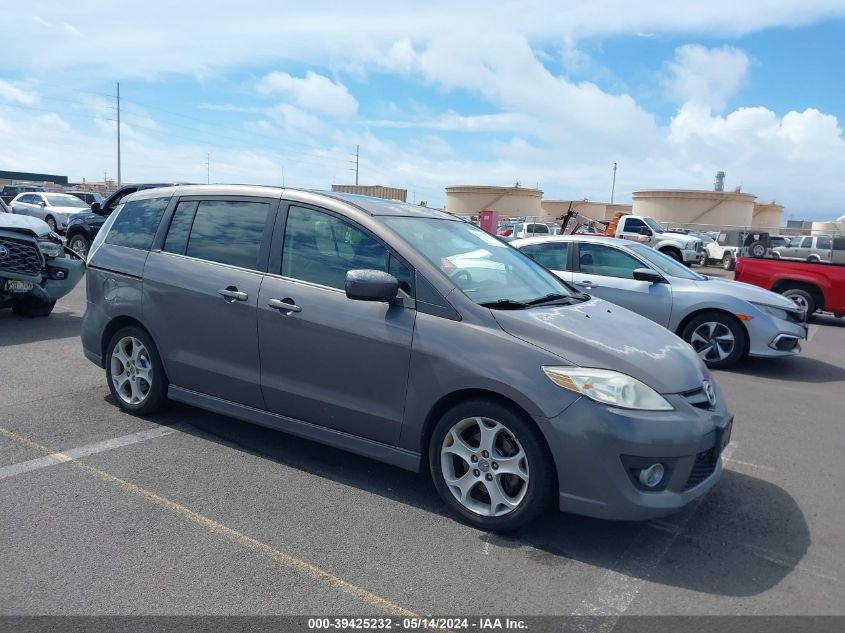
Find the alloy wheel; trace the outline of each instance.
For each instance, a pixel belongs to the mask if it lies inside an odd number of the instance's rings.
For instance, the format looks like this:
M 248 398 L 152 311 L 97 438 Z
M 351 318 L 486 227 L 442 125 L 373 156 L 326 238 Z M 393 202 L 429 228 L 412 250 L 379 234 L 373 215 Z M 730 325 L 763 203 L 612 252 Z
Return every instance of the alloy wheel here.
M 690 343 L 701 359 L 705 361 L 723 361 L 731 355 L 736 345 L 736 340 L 734 334 L 725 324 L 716 321 L 702 323 L 692 333 Z
M 110 374 L 115 391 L 125 404 L 140 405 L 145 401 L 152 387 L 153 375 L 152 364 L 148 350 L 138 338 L 127 336 L 119 340 L 112 352 L 110 362 Z
M 506 515 L 519 507 L 527 494 L 529 482 L 529 466 L 525 450 L 511 431 L 498 421 L 485 417 L 473 417 L 460 420 L 445 435 L 441 449 L 441 469 L 444 480 L 449 490 L 462 506 L 474 513 L 489 517 Z
M 795 294 L 797 295 L 789 295 L 788 298 L 792 300 L 795 304 L 803 310 L 805 314 L 809 317 L 809 305 L 805 297 L 801 295 Z
M 69 248 L 84 258 L 87 254 L 88 249 L 87 246 L 87 242 L 83 237 L 77 236 L 72 239 L 68 245 Z

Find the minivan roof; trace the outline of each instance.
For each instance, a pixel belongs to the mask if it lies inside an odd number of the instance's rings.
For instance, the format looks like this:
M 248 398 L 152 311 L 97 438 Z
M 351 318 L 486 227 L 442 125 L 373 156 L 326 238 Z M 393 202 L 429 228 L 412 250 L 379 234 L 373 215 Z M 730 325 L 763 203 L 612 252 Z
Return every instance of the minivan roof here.
M 126 197 L 133 200 L 146 199 L 164 195 L 217 195 L 230 195 L 263 197 L 270 196 L 285 196 L 305 202 L 315 202 L 322 198 L 346 203 L 372 216 L 417 217 L 442 219 L 456 221 L 462 220 L 445 212 L 398 201 L 348 193 L 257 185 L 181 185 L 141 190 Z

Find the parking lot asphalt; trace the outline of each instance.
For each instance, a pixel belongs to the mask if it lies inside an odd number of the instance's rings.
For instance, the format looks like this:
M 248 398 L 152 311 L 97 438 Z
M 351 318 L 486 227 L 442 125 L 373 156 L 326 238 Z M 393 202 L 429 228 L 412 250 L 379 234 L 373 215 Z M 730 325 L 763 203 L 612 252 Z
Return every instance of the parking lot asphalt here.
M 716 372 L 736 419 L 722 480 L 704 499 L 673 517 L 644 523 L 607 522 L 550 511 L 531 527 L 506 537 L 487 533 L 456 522 L 439 500 L 428 478 L 293 437 L 181 405 L 146 420 L 122 413 L 111 401 L 103 372 L 83 358 L 78 335 L 86 300 L 84 282 L 45 319 L 23 319 L 0 310 L 0 614 L 493 614 L 845 614 L 845 504 L 841 503 L 845 473 L 845 320 L 817 315 L 801 356 L 773 361 L 749 359 L 733 371 Z

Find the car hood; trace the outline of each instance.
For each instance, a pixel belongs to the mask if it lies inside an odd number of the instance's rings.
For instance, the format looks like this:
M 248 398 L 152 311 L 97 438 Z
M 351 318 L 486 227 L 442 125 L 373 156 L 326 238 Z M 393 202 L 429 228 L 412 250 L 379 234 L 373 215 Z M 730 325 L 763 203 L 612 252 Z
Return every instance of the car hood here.
M 48 224 L 40 219 L 29 216 L 13 214 L 0 214 L 0 230 L 10 230 L 19 232 L 32 234 L 39 237 L 51 234 L 51 230 Z
M 493 315 L 503 330 L 515 337 L 524 340 L 560 357 L 572 365 L 615 370 L 636 378 L 661 393 L 677 393 L 700 388 L 704 377 L 701 360 L 688 344 L 658 324 L 618 306 L 596 298 L 592 298 L 582 304 L 535 307 L 523 310 L 493 310 Z
M 795 310 L 796 306 L 794 302 L 782 295 L 747 283 L 710 277 L 706 280 L 692 282 L 703 291 L 716 293 L 751 302 L 764 304 L 785 309 Z

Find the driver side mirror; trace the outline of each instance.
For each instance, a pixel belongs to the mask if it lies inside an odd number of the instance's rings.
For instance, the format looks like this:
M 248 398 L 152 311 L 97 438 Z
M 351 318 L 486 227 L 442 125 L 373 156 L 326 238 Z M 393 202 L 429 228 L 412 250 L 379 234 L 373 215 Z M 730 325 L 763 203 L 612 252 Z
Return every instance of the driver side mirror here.
M 99 214 L 102 212 L 102 206 L 100 202 L 95 201 L 91 203 L 90 207 L 92 212 Z
M 42 201 L 39 202 L 39 206 L 42 208 L 45 208 L 46 206 L 46 202 L 42 200 Z
M 390 302 L 397 298 L 399 283 L 395 277 L 383 271 L 375 270 L 351 270 L 346 273 L 345 284 L 346 295 L 350 300 Z
M 633 278 L 638 281 L 643 281 L 653 283 L 667 283 L 666 279 L 658 272 L 650 268 L 638 268 L 633 271 Z
M 653 231 L 649 228 L 645 227 L 641 227 L 639 231 L 640 236 L 641 235 L 647 236 L 651 236 L 653 235 Z

